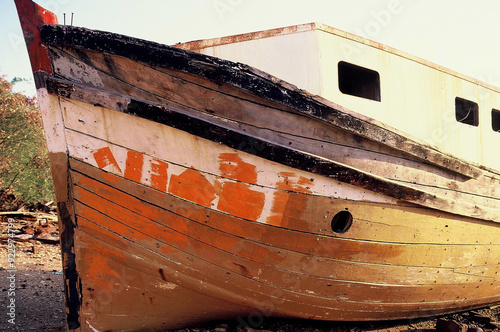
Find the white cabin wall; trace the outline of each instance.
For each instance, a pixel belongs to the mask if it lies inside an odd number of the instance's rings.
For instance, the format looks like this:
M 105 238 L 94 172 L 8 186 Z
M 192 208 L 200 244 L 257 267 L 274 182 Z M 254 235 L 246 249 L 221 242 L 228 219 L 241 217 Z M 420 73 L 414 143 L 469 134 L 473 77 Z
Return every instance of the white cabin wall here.
M 214 56 L 236 62 L 240 62 L 251 66 L 275 76 L 287 82 L 295 85 L 314 94 L 319 94 L 321 85 L 321 69 L 319 65 L 318 46 L 314 31 L 313 30 L 288 34 L 278 35 L 268 38 L 263 38 L 205 48 L 195 51 L 205 54 Z
M 481 131 L 480 143 L 482 147 L 481 153 L 482 151 L 481 160 L 484 165 L 497 170 L 500 170 L 500 156 L 496 142 L 500 142 L 500 132 L 495 132 L 492 127 L 492 114 L 491 116 L 492 109 L 500 110 L 500 93 L 482 87 L 478 87 L 478 94 L 476 97 L 479 102 L 479 120 Z
M 439 145 L 438 133 L 443 130 L 441 119 L 446 117 L 447 113 L 441 106 L 443 101 L 442 90 L 442 78 L 439 72 L 433 71 L 419 64 L 370 46 L 358 43 L 346 38 L 321 31 L 317 31 L 320 36 L 320 41 L 324 72 L 324 80 L 325 88 L 323 93 L 324 97 L 337 103 L 351 110 L 368 116 L 433 145 Z M 338 87 L 338 72 L 337 67 L 340 60 L 377 71 L 380 77 L 381 101 L 374 101 L 341 93 Z
M 491 125 L 491 108 L 500 109 L 500 94 L 473 82 L 457 77 L 450 72 L 443 71 L 378 48 L 362 44 L 339 35 L 317 30 L 324 78 L 321 94 L 326 98 L 351 110 L 373 118 L 439 148 L 445 152 L 466 160 L 500 170 L 500 159 L 493 143 L 500 139 L 500 133 L 494 132 Z M 340 60 L 376 71 L 380 74 L 381 98 L 380 102 L 344 94 L 339 90 L 337 65 Z M 472 126 L 458 122 L 455 116 L 455 97 L 460 97 L 479 104 L 479 127 Z
M 195 51 L 221 58 L 250 65 L 275 76 L 313 94 L 319 95 L 333 102 L 353 111 L 375 119 L 415 138 L 437 147 L 445 152 L 466 160 L 500 170 L 500 159 L 493 143 L 500 139 L 500 133 L 494 132 L 491 126 L 491 108 L 500 109 L 500 94 L 483 86 L 456 76 L 450 71 L 443 71 L 437 66 L 429 65 L 407 58 L 400 52 L 395 53 L 380 45 L 382 49 L 361 43 L 343 35 L 319 29 L 313 29 L 297 32 L 290 32 L 273 36 L 202 48 Z M 344 94 L 339 90 L 338 75 L 338 64 L 340 60 L 376 71 L 380 74 L 381 102 Z M 455 97 L 460 97 L 479 104 L 479 126 L 475 127 L 458 122 L 455 117 Z
M 317 30 L 316 32 L 320 47 L 320 52 L 321 64 L 323 75 L 323 80 L 320 95 L 323 97 L 351 110 L 383 121 L 382 114 L 382 103 L 380 102 L 343 94 L 339 91 L 338 74 L 338 64 L 341 60 L 380 72 L 380 60 L 369 56 L 359 56 L 366 53 L 369 48 L 364 45 L 353 44 L 341 37 L 327 34 Z M 387 93 L 384 87 L 381 91 L 381 100 L 385 102 Z M 381 81 L 386 79 L 381 76 Z M 363 112 L 357 111 L 362 108 Z M 381 82 L 381 86 L 386 84 Z
M 480 104 L 477 97 L 478 91 L 478 86 L 470 82 L 463 81 L 451 75 L 442 74 L 444 83 L 442 92 L 444 98 L 442 106 L 447 115 L 442 120 L 444 128 L 444 132 L 441 138 L 440 146 L 446 151 L 465 159 L 478 163 L 482 163 L 482 154 L 481 133 L 483 132 L 484 122 L 482 116 L 484 113 L 484 105 Z M 461 123 L 456 120 L 455 109 L 455 97 L 466 99 L 479 104 L 479 111 L 480 121 L 477 127 Z

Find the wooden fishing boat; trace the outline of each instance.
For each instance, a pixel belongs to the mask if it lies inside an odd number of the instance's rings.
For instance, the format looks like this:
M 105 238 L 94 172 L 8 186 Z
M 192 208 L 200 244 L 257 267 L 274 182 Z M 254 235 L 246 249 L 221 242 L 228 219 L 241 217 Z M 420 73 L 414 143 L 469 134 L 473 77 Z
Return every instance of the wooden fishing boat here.
M 365 39 L 316 23 L 210 40 L 169 46 L 110 33 L 57 24 L 56 16 L 28 0 L 16 0 L 35 78 L 47 138 L 58 205 L 64 271 L 68 330 L 92 331 L 173 329 L 218 319 L 236 318 L 249 324 L 269 316 L 341 321 L 387 320 L 444 314 L 500 302 L 500 161 L 494 142 L 499 139 L 500 89 Z

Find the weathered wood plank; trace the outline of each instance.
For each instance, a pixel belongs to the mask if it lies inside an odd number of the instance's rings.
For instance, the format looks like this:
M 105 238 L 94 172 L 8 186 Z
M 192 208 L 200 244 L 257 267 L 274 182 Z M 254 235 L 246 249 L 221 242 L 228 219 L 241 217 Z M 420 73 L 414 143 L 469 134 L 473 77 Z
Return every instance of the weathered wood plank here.
M 157 67 L 176 70 L 203 77 L 211 81 L 232 85 L 256 95 L 260 96 L 291 108 L 301 113 L 323 120 L 349 132 L 355 131 L 359 135 L 377 141 L 396 149 L 416 156 L 422 160 L 428 161 L 458 173 L 473 177 L 478 177 L 481 173 L 477 167 L 442 153 L 421 142 L 416 142 L 379 123 L 368 121 L 344 109 L 334 109 L 333 104 L 319 102 L 297 89 L 291 90 L 256 74 L 246 66 L 195 53 L 166 46 L 109 33 L 97 33 L 81 28 L 54 26 L 46 25 L 42 30 L 42 41 L 47 44 L 88 50 L 122 56 Z
M 144 89 L 153 82 L 168 80 L 171 74 L 166 77 L 158 75 L 156 71 L 146 66 L 136 73 L 136 79 L 129 69 L 132 63 L 114 64 L 122 69 L 124 77 L 114 83 L 107 83 L 118 89 L 123 80 L 130 79 L 131 95 L 141 99 L 146 98 L 170 110 L 176 110 L 205 120 L 247 135 L 309 153 L 377 175 L 388 179 L 406 184 L 410 178 L 412 183 L 419 184 L 425 187 L 425 190 L 443 196 L 451 196 L 457 193 L 468 195 L 466 200 L 478 205 L 485 203 L 496 207 L 500 198 L 499 179 L 492 174 L 470 181 L 463 177 L 443 170 L 438 167 L 429 165 L 406 154 L 330 126 L 322 122 L 295 115 L 276 108 L 268 107 L 235 98 L 226 103 L 228 91 L 224 93 L 224 98 L 218 97 L 211 91 L 194 91 L 188 88 L 183 96 L 170 96 L 175 102 L 166 99 L 162 100 L 158 95 L 168 87 L 158 87 L 156 93 L 147 94 Z M 85 92 L 80 86 L 73 85 L 74 93 L 68 97 L 78 100 L 85 100 L 117 110 L 128 111 L 126 106 L 133 101 L 110 93 L 106 102 L 102 105 L 102 98 L 95 99 L 94 95 L 104 93 L 98 90 Z M 138 80 L 143 81 L 145 71 L 150 81 L 144 81 L 142 89 L 135 91 L 131 84 Z M 241 148 L 248 150 L 259 150 L 260 146 L 253 146 L 247 141 Z M 176 91 L 182 91 L 189 82 L 183 81 Z M 63 89 L 60 94 L 65 95 L 67 90 Z M 237 107 L 242 101 L 247 103 Z M 83 62 L 78 66 L 86 66 Z M 172 83 L 179 80 L 177 77 Z M 195 97 L 200 95 L 204 98 Z
M 103 230 L 101 226 L 79 217 L 79 228 L 74 236 L 78 245 L 75 249 L 82 278 L 82 297 L 85 301 L 82 310 L 83 330 L 93 331 L 90 327 L 101 330 L 128 329 L 141 329 L 146 325 L 153 329 L 174 329 L 211 320 L 214 317 L 229 318 L 250 313 L 253 309 L 234 301 L 230 302 L 214 297 L 209 285 L 202 279 L 195 280 L 185 277 L 180 282 L 176 264 L 154 253 L 150 250 L 128 241 L 117 234 Z
M 297 278 L 280 276 L 280 274 L 287 273 L 286 270 L 278 270 L 275 266 L 263 265 L 254 268 L 254 260 L 242 260 L 238 254 L 234 255 L 230 260 L 224 257 L 230 253 L 225 252 L 221 252 L 208 255 L 204 250 L 212 250 L 214 243 L 204 249 L 194 243 L 192 238 L 188 245 L 182 245 L 182 250 L 170 248 L 166 243 L 162 243 L 162 235 L 158 236 L 158 232 L 151 228 L 151 223 L 143 219 L 142 221 L 134 221 L 139 215 L 127 217 L 119 212 L 116 208 L 106 209 L 103 213 L 112 215 L 118 220 L 114 220 L 103 215 L 97 217 L 99 214 L 95 209 L 93 213 L 88 209 L 78 205 L 79 215 L 90 220 L 99 220 L 100 225 L 103 229 L 97 231 L 96 236 L 101 236 L 99 233 L 108 228 L 113 234 L 122 234 L 123 237 L 142 246 L 181 263 L 184 268 L 179 269 L 185 269 L 191 266 L 200 267 L 199 257 L 209 258 L 214 265 L 206 265 L 203 271 L 215 271 L 216 265 L 223 267 L 221 274 L 231 273 L 231 278 L 246 278 L 246 281 L 240 281 L 234 285 L 243 285 L 252 283 L 251 279 L 255 279 L 253 282 L 259 282 L 261 290 L 268 287 L 269 282 L 276 283 L 281 283 L 273 290 L 272 286 L 269 291 L 260 294 L 255 302 L 251 301 L 252 295 L 252 291 L 255 287 L 251 287 L 243 294 L 246 294 L 246 301 L 257 303 L 265 300 L 264 294 L 275 294 L 278 289 L 279 298 L 268 298 L 264 301 L 279 301 L 279 308 L 273 308 L 278 313 L 292 303 L 298 300 L 297 296 L 301 296 L 300 301 L 305 307 L 309 307 L 311 311 L 306 313 L 310 315 L 319 315 L 321 318 L 321 312 L 327 312 L 321 306 L 327 306 L 334 309 L 333 303 L 337 301 L 341 301 L 343 310 L 349 309 L 352 312 L 358 310 L 366 310 L 370 307 L 370 311 L 379 309 L 371 308 L 369 302 L 373 294 L 373 305 L 384 311 L 386 315 L 390 315 L 391 308 L 400 307 L 415 308 L 430 307 L 428 308 L 443 306 L 446 300 L 446 296 L 451 296 L 445 307 L 457 305 L 461 302 L 465 301 L 464 299 L 471 290 L 475 288 L 477 294 L 477 285 L 482 285 L 472 282 L 467 286 L 467 282 L 463 284 L 458 283 L 445 284 L 433 283 L 425 288 L 425 286 L 413 285 L 408 287 L 413 288 L 413 291 L 405 290 L 403 286 L 393 285 L 378 285 L 375 283 L 369 283 L 363 286 L 363 283 L 358 283 L 350 287 L 346 287 L 345 282 L 333 279 L 326 280 L 322 279 L 306 278 L 301 277 Z M 311 260 L 302 260 L 302 264 L 295 267 L 302 271 L 311 273 L 311 269 L 314 265 Z M 139 223 L 135 226 L 141 229 L 128 228 L 128 231 L 124 231 L 121 227 L 117 230 L 117 224 L 125 222 L 127 224 L 126 218 L 131 222 Z M 398 298 L 399 302 L 394 304 L 381 302 L 375 299 L 383 297 L 384 292 L 388 299 Z M 140 209 L 146 212 L 149 208 L 142 206 L 142 207 L 127 201 L 126 206 L 133 209 Z M 485 294 L 496 293 L 494 287 L 500 287 L 497 282 L 493 282 L 490 289 L 486 290 Z M 192 235 L 201 233 L 190 227 L 181 226 L 184 232 L 192 232 Z M 445 297 L 439 300 L 430 298 L 424 298 L 430 294 L 440 294 Z M 259 255 L 257 251 L 253 251 L 254 259 L 258 259 L 263 256 Z M 420 299 L 412 305 L 410 295 Z M 191 258 L 186 260 L 186 256 L 182 251 L 189 251 Z M 155 237 L 143 238 L 149 231 L 151 235 L 156 233 Z M 177 217 L 175 222 L 170 226 L 178 225 L 181 220 Z M 165 223 L 169 218 L 162 217 L 157 218 Z M 178 242 L 174 241 L 166 241 L 175 247 Z M 429 293 L 429 289 L 438 289 L 436 293 Z M 316 268 L 312 270 L 322 270 L 318 267 L 320 263 L 317 262 Z M 115 196 L 116 193 L 110 192 L 110 198 Z M 475 299 L 468 299 L 473 306 Z M 220 281 L 212 281 L 215 285 L 220 284 Z M 77 200 L 82 200 L 82 196 L 77 196 Z M 222 240 L 217 243 L 222 244 L 226 241 Z M 268 274 L 275 270 L 275 275 Z M 89 203 L 88 199 L 83 199 L 84 202 Z M 464 297 L 457 302 L 456 300 L 462 296 Z M 401 292 L 399 296 L 393 292 Z M 338 295 L 334 297 L 334 294 L 343 294 L 342 296 Z M 141 205 L 140 201 L 135 201 Z M 364 287 L 369 287 L 365 291 Z M 304 268 L 305 263 L 308 267 Z M 101 288 L 105 289 L 104 284 Z M 201 278 L 202 281 L 206 276 Z M 491 281 L 486 284 L 490 285 Z M 343 293 L 339 293 L 342 289 Z M 247 252 L 250 254 L 251 250 Z M 292 264 L 291 267 L 296 266 Z
M 282 249 L 309 255 L 313 254 L 318 257 L 331 258 L 337 261 L 354 262 L 389 265 L 399 265 L 405 267 L 436 267 L 451 268 L 484 265 L 494 266 L 499 264 L 495 259 L 498 253 L 487 245 L 479 246 L 475 244 L 466 245 L 449 243 L 449 240 L 434 244 L 405 243 L 372 241 L 362 241 L 346 238 L 338 238 L 333 234 L 319 236 L 315 234 L 294 231 L 284 228 L 269 227 L 258 223 L 254 223 L 238 218 L 231 217 L 188 202 L 170 195 L 165 196 L 153 190 L 142 187 L 134 189 L 134 185 L 124 179 L 121 183 L 128 183 L 127 192 L 136 194 L 142 191 L 148 192 L 147 201 L 160 206 L 154 214 L 149 214 L 148 209 L 145 213 L 141 207 L 134 211 L 160 223 L 164 220 L 169 223 L 169 218 L 162 217 L 162 213 L 173 213 L 175 219 L 184 215 L 190 220 L 220 231 L 229 236 L 235 236 L 240 239 L 246 239 L 271 246 L 265 250 L 278 251 Z M 142 200 L 130 197 L 125 192 L 100 188 L 99 182 L 82 179 L 82 184 L 94 193 L 101 195 L 109 201 L 115 199 L 125 207 L 137 206 Z M 104 181 L 113 181 L 114 186 L 121 182 L 113 176 L 107 175 L 104 178 L 87 166 L 75 164 L 78 169 L 84 170 Z M 197 225 L 181 228 L 184 229 L 193 229 L 193 237 L 198 238 L 203 231 L 195 232 Z M 284 254 L 278 254 L 275 264 L 279 267 Z M 315 198 L 314 205 L 321 205 L 323 200 Z M 476 257 L 472 258 L 467 253 L 473 252 L 477 253 Z M 405 270 L 406 278 L 410 278 L 409 270 Z M 75 179 L 79 179 L 81 175 L 74 173 Z M 305 216 L 306 221 L 315 217 Z M 356 277 L 364 278 L 371 277 L 365 275 Z M 437 252 L 443 254 L 432 256 Z M 174 224 L 167 227 L 178 227 Z M 388 252 L 393 252 L 389 257 Z M 408 282 L 416 282 L 415 279 Z M 334 273 L 344 273 L 340 271 Z M 330 205 L 328 200 L 326 204 Z
M 189 117 L 186 121 L 187 127 L 182 127 L 183 130 L 200 133 L 200 126 L 207 126 L 214 129 L 204 131 L 200 134 L 206 138 L 227 144 L 231 147 L 237 147 L 245 142 L 253 142 L 251 146 L 260 146 L 259 151 L 251 150 L 250 152 L 277 162 L 344 182 L 399 199 L 417 203 L 429 207 L 468 216 L 496 221 L 498 216 L 498 211 L 495 205 L 491 206 L 485 205 L 489 201 L 485 200 L 481 206 L 464 199 L 454 200 L 447 197 L 440 197 L 433 193 L 413 189 L 410 184 L 403 182 L 402 184 L 381 178 L 356 169 L 307 154 L 285 147 L 279 146 L 224 129 L 214 125 L 202 122 L 194 118 Z M 127 145 L 130 140 L 129 135 L 118 129 L 141 123 L 138 119 L 129 117 L 118 112 L 107 113 L 98 107 L 94 116 L 87 117 L 90 126 L 87 133 L 103 137 L 113 137 L 121 145 Z M 160 125 L 154 125 L 149 122 L 145 122 L 140 125 L 145 129 L 135 133 L 138 137 L 132 144 L 142 144 L 138 151 L 150 150 L 153 143 L 159 147 L 150 155 L 155 155 L 161 151 L 170 154 L 182 145 L 187 146 L 188 142 L 193 140 L 190 136 L 176 131 L 176 134 L 163 134 L 166 142 L 172 143 L 176 146 L 169 150 L 166 146 L 160 147 L 151 130 L 152 125 L 159 132 L 170 130 Z M 153 116 L 162 116 L 167 125 L 174 123 L 177 128 L 182 122 L 175 121 L 184 115 L 169 111 L 165 112 L 151 106 L 150 110 L 155 112 Z M 211 149 L 219 149 L 219 145 L 212 145 L 206 153 L 192 155 L 199 159 L 201 155 L 212 155 Z M 194 151 L 202 147 L 201 142 L 195 141 L 195 147 L 186 149 Z M 181 136 L 185 137 L 181 145 L 180 141 L 169 141 L 168 137 L 175 137 L 179 140 Z M 85 124 L 76 118 L 69 123 L 79 123 L 82 131 Z M 113 128 L 108 128 L 102 124 L 112 122 L 118 124 Z M 80 104 L 83 111 L 89 111 L 89 106 Z M 72 101 L 71 105 L 74 109 L 78 102 Z M 186 159 L 195 166 L 197 162 Z M 362 191 L 363 195 L 368 195 L 369 191 Z M 256 165 L 261 162 L 255 161 L 251 165 Z M 122 121 L 123 126 L 119 125 L 117 121 Z M 67 117 L 72 115 L 65 111 Z M 197 166 L 198 170 L 206 168 Z
M 330 127 L 331 138 L 343 145 L 337 145 L 341 150 L 335 149 L 323 139 L 316 141 L 292 140 L 288 139 L 274 140 L 275 136 L 290 138 L 283 134 L 272 132 L 262 138 L 272 140 L 281 145 L 289 145 L 294 142 L 293 149 L 305 148 L 306 152 L 316 154 L 325 158 L 331 157 L 337 162 L 347 164 L 367 172 L 371 172 L 407 186 L 409 179 L 417 183 L 423 183 L 418 188 L 435 195 L 445 198 L 449 197 L 456 198 L 467 194 L 467 198 L 458 199 L 470 203 L 466 214 L 481 217 L 484 213 L 494 215 L 488 219 L 495 220 L 494 211 L 485 212 L 477 210 L 476 206 L 480 207 L 485 205 L 490 209 L 495 210 L 499 203 L 498 179 L 482 177 L 477 181 L 466 181 L 462 178 L 452 177 L 436 168 L 430 168 L 423 163 L 410 160 L 405 156 L 392 156 L 390 150 L 382 150 L 374 154 L 368 151 L 377 151 L 380 147 L 375 147 L 373 143 L 364 143 L 358 147 L 351 147 L 348 151 L 344 151 L 347 146 L 360 140 L 353 137 L 347 142 L 339 141 L 347 138 L 344 131 L 334 130 Z M 211 89 L 206 92 L 194 91 L 196 85 L 190 88 L 184 88 L 190 83 L 183 81 L 182 87 L 187 90 L 183 96 L 169 96 L 175 100 L 189 104 L 189 99 L 195 102 L 188 107 L 203 110 L 234 109 L 231 113 L 240 114 L 266 114 L 273 110 L 268 108 L 266 112 L 259 111 L 260 105 L 246 102 L 245 106 L 235 107 L 243 100 L 235 100 L 218 107 L 214 105 L 214 101 L 224 102 L 224 99 L 214 97 Z M 113 74 L 118 75 L 118 72 L 123 72 L 123 77 L 118 82 L 109 76 L 101 78 L 105 83 L 118 89 L 123 80 L 130 79 L 130 83 L 124 93 L 131 93 L 136 88 L 132 86 L 132 82 L 140 81 L 144 85 L 136 96 L 146 98 L 144 91 L 149 83 L 151 91 L 155 91 L 153 82 L 166 81 L 165 77 L 159 76 L 159 73 L 146 66 L 137 72 L 137 78 L 127 69 L 132 65 L 121 58 L 124 63 L 115 63 Z M 266 123 L 293 123 L 302 124 L 304 118 L 286 120 L 277 118 L 292 115 L 281 110 L 279 114 L 273 113 L 275 120 Z M 246 140 L 243 145 L 243 149 L 250 150 L 259 150 L 260 144 Z M 174 88 L 171 86 L 158 87 L 153 99 L 160 95 L 162 91 Z M 201 105 L 200 101 L 204 98 L 192 98 L 193 95 L 202 96 L 212 105 Z M 244 124 L 237 122 L 233 125 L 240 130 L 247 130 Z M 144 77 L 144 72 L 148 72 L 151 82 L 144 81 L 139 77 Z M 119 99 L 113 106 L 120 104 L 124 109 L 123 100 Z M 105 68 L 98 68 L 101 76 Z M 171 80 L 170 85 L 175 84 L 178 79 Z M 319 128 L 309 128 L 310 132 L 314 132 Z M 460 210 L 452 207 L 455 203 L 451 202 L 450 209 Z M 136 108 L 132 107 L 129 112 L 136 112 Z M 312 125 L 321 128 L 317 121 Z M 102 63 L 108 64 L 112 60 L 108 59 Z M 86 66 L 83 62 L 77 66 Z M 176 89 L 176 94 L 183 89 Z M 229 123 L 222 120 L 225 126 Z

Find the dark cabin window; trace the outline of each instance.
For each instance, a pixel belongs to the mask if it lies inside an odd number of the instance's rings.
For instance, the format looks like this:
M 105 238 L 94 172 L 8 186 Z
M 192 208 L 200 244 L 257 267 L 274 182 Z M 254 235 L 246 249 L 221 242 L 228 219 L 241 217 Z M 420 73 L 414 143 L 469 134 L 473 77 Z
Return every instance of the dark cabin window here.
M 381 101 L 380 88 L 380 77 L 378 72 L 342 61 L 338 63 L 338 68 L 339 88 L 342 93 L 376 101 Z
M 495 109 L 493 109 L 492 112 L 492 129 L 497 132 L 500 132 L 500 111 Z
M 464 99 L 457 97 L 455 99 L 456 121 L 473 126 L 478 126 L 479 122 L 478 111 L 478 104 L 474 102 Z

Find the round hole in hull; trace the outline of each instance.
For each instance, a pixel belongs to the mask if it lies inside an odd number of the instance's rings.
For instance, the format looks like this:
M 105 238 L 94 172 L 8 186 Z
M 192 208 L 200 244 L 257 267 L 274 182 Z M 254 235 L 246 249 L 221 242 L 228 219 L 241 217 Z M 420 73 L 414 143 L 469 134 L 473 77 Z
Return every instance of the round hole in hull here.
M 337 213 L 333 218 L 331 223 L 332 231 L 339 234 L 344 233 L 348 231 L 352 225 L 353 218 L 351 213 L 349 211 L 345 210 Z

